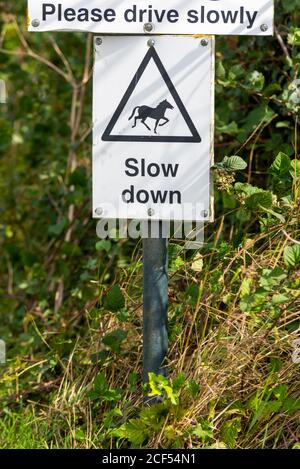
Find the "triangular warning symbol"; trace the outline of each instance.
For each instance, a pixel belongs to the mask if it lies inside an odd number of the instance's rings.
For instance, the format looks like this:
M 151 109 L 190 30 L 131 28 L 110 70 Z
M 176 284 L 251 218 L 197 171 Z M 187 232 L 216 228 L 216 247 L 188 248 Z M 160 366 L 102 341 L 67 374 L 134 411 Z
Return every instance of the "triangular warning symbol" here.
M 169 75 L 161 61 L 153 45 L 149 49 L 141 63 L 129 86 L 111 119 L 102 137 L 102 141 L 145 142 L 162 142 L 195 143 L 201 142 L 201 138 L 179 95 L 172 82 Z M 113 131 L 125 107 L 133 93 L 152 58 L 160 73 L 188 128 L 190 135 L 177 135 L 173 136 L 163 135 L 130 135 L 114 134 Z M 165 115 L 168 108 L 173 110 L 173 107 L 166 99 L 158 104 L 156 108 L 152 108 L 144 105 L 136 106 L 132 113 L 127 119 L 132 120 L 134 129 L 138 129 L 137 123 L 141 125 L 145 128 L 151 131 L 148 123 L 150 119 L 154 119 L 155 125 L 154 132 L 157 133 L 158 126 L 163 126 L 170 121 Z

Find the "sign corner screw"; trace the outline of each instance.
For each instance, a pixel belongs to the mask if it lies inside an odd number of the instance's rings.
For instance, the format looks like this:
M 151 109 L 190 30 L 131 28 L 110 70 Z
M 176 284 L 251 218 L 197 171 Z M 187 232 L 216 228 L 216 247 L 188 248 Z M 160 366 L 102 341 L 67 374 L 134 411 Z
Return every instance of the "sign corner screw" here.
M 202 38 L 204 39 L 201 39 L 201 45 L 204 47 L 206 47 L 208 44 L 209 43 L 207 39 L 206 38 Z
M 102 45 L 103 41 L 101 37 L 96 37 L 95 42 L 96 45 L 98 46 Z
M 39 27 L 40 25 L 40 23 L 39 19 L 33 19 L 31 23 L 32 26 L 35 27 Z
M 267 24 L 262 24 L 260 27 L 261 31 L 264 32 L 265 32 L 269 29 Z
M 154 27 L 154 25 L 152 23 L 148 22 L 149 23 L 145 23 L 144 26 L 144 31 L 148 33 L 153 31 Z
M 95 210 L 95 214 L 99 216 L 101 216 L 103 213 L 103 209 L 101 207 L 97 207 Z
M 148 216 L 153 216 L 155 213 L 154 209 L 150 208 L 147 210 Z
M 207 218 L 208 216 L 208 211 L 207 210 L 203 210 L 201 214 L 203 218 Z

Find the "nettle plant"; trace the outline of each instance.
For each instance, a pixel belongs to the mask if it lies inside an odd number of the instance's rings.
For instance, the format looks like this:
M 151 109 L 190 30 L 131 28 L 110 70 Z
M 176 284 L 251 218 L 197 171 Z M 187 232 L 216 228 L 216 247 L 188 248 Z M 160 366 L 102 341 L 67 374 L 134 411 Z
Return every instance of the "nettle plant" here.
M 292 13 L 297 19 L 300 5 L 300 0 L 294 0 L 283 2 L 276 2 L 276 14 L 286 14 L 286 23 L 282 22 L 275 29 L 275 39 L 269 47 L 259 39 L 231 38 L 217 41 L 216 84 L 216 157 L 217 163 L 214 168 L 216 187 L 222 195 L 216 194 L 217 206 L 221 206 L 223 213 L 228 209 L 236 211 L 236 218 L 242 223 L 249 223 L 255 213 L 259 218 L 262 229 L 274 223 L 293 223 L 293 217 L 298 213 L 300 176 L 300 165 L 298 152 L 300 99 L 300 77 L 299 73 L 300 57 L 299 49 L 300 41 L 300 29 L 295 27 L 295 17 L 291 26 L 288 15 Z
M 245 220 L 250 219 L 252 211 L 262 215 L 270 215 L 267 219 L 262 220 L 262 227 L 268 220 L 268 224 L 280 221 L 283 225 L 287 220 L 290 215 L 296 215 L 299 208 L 299 204 L 300 190 L 299 186 L 300 176 L 300 161 L 296 159 L 291 160 L 289 156 L 282 152 L 279 152 L 269 169 L 269 175 L 270 189 L 266 190 L 246 182 L 235 182 L 236 172 L 246 168 L 247 164 L 241 157 L 237 156 L 225 157 L 221 162 L 216 164 L 214 168 L 216 176 L 215 178 L 217 187 L 220 191 L 224 191 L 233 196 L 239 204 L 243 213 Z

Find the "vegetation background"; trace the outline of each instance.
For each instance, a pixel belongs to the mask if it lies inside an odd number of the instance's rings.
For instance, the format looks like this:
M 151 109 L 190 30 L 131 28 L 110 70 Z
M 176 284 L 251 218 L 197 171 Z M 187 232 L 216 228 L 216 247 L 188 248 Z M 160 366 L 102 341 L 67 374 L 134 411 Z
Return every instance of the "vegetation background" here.
M 150 387 L 153 395 L 164 394 L 164 402 L 143 409 L 141 393 L 142 262 L 140 241 L 99 240 L 96 236 L 96 222 L 91 219 L 91 74 L 93 56 L 92 37 L 84 34 L 27 34 L 26 29 L 26 1 L 0 1 L 0 78 L 7 83 L 8 104 L 0 104 L 0 337 L 7 343 L 7 363 L 0 366 L 0 448 L 137 448 L 300 448 L 299 414 L 300 225 L 299 96 L 294 80 L 299 78 L 300 56 L 300 0 L 276 0 L 276 34 L 272 37 L 217 37 L 215 206 L 217 220 L 206 229 L 206 244 L 198 251 L 184 251 L 181 244 L 171 240 L 169 250 L 170 289 L 169 294 L 169 379 L 151 376 Z

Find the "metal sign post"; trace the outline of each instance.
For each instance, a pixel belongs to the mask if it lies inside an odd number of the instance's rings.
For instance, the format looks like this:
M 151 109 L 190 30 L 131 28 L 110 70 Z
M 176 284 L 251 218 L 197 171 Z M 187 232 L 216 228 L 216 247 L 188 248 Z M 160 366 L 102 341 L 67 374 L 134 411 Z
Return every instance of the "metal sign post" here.
M 167 321 L 168 301 L 168 259 L 167 250 L 168 240 L 161 235 L 159 238 L 147 238 L 143 240 L 143 274 L 144 278 L 143 285 L 144 289 L 143 332 L 143 379 L 144 383 L 148 382 L 149 372 L 166 376 L 167 372 L 164 366 L 168 347 Z M 160 226 L 162 222 L 158 222 Z

